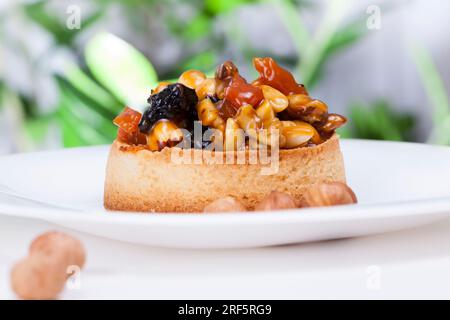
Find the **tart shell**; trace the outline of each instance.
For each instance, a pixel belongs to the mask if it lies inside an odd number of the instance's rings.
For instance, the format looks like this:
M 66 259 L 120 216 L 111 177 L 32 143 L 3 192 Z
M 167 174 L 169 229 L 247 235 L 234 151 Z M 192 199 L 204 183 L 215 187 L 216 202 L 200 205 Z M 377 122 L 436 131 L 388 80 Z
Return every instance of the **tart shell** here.
M 232 155 L 226 153 L 192 149 L 188 150 L 190 160 L 196 163 L 181 163 L 178 153 L 174 162 L 173 152 L 182 152 L 180 148 L 166 148 L 158 152 L 152 152 L 147 149 L 129 145 L 117 140 L 112 144 L 107 163 L 104 196 L 104 207 L 109 210 L 140 212 L 202 212 L 204 207 L 211 202 L 226 196 L 234 196 L 251 211 L 272 189 L 288 193 L 299 203 L 305 191 L 312 185 L 323 182 L 346 182 L 344 163 L 339 144 L 339 138 L 336 134 L 318 146 L 279 150 L 278 171 L 275 164 L 265 164 L 252 158 L 249 151 L 241 151 Z M 228 155 L 231 164 L 225 164 Z M 239 157 L 240 164 L 235 163 Z

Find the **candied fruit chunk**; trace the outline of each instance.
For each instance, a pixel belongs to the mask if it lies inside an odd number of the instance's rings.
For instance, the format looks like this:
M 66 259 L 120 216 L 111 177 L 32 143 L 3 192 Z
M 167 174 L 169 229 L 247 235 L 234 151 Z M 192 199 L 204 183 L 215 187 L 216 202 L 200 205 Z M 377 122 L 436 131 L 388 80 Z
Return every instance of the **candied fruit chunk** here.
M 116 117 L 113 121 L 113 123 L 127 133 L 132 135 L 133 134 L 138 131 L 138 125 L 140 121 L 142 116 L 140 112 L 134 110 L 128 107 L 126 107 L 122 112 L 121 114 Z
M 138 126 L 142 116 L 140 112 L 134 110 L 128 107 L 126 107 L 119 116 L 116 117 L 112 122 L 119 127 L 118 132 L 117 139 L 122 142 L 135 145 L 146 144 L 146 136 L 139 131 Z
M 235 74 L 231 79 L 228 85 L 225 89 L 225 95 L 224 100 L 228 101 L 235 107 L 236 111 L 242 106 L 248 104 L 253 106 L 257 106 L 263 99 L 263 94 L 261 88 L 252 85 L 246 82 L 245 79 L 238 74 Z
M 281 92 L 286 95 L 295 94 L 308 94 L 304 86 L 300 84 L 298 84 L 292 74 L 288 71 L 279 66 L 272 58 L 267 57 L 265 58 L 254 58 L 253 62 L 255 69 L 260 73 L 260 77 L 254 81 L 254 84 L 261 85 L 267 85 L 273 87 Z
M 145 135 L 138 131 L 134 134 L 130 134 L 123 130 L 124 129 L 119 128 L 118 130 L 117 139 L 122 142 L 132 145 L 145 145 L 147 144 L 147 140 L 146 135 Z
M 248 83 L 239 73 L 238 68 L 230 61 L 226 61 L 216 69 L 215 77 L 218 84 L 218 97 L 223 99 L 223 101 L 218 107 L 222 110 L 221 115 L 226 118 L 233 117 L 241 106 L 248 104 L 256 106 L 262 101 L 263 97 L 262 90 L 258 87 Z

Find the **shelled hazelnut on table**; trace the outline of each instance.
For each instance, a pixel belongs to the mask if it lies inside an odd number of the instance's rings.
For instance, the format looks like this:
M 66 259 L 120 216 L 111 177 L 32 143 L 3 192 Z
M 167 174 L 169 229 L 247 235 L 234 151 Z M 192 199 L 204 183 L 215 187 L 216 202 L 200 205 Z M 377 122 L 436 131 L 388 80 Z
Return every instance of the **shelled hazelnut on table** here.
M 30 246 L 28 256 L 19 261 L 13 268 L 11 272 L 11 283 L 12 289 L 19 298 L 30 300 L 43 300 L 56 299 L 64 287 L 67 279 L 71 276 L 68 272 L 69 266 L 76 266 L 80 269 L 84 267 L 86 259 L 86 254 L 83 244 L 77 239 L 64 233 L 55 231 L 42 234 L 33 241 Z

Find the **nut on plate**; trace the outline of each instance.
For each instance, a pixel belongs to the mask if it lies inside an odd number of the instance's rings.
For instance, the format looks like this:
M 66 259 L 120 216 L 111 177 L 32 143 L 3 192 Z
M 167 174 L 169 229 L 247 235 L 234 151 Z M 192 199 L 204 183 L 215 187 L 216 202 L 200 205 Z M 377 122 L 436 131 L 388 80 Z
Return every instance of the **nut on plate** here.
M 296 204 L 293 198 L 289 194 L 282 192 L 276 191 L 272 191 L 255 207 L 255 211 L 268 211 L 286 209 L 290 209 L 297 208 Z
M 244 205 L 237 200 L 233 197 L 228 196 L 228 197 L 221 198 L 212 202 L 204 208 L 204 212 L 207 213 L 228 212 L 232 212 L 247 211 L 247 210 Z
M 352 189 L 345 184 L 340 182 L 332 182 L 330 183 L 321 183 L 313 186 L 306 191 L 301 202 L 301 207 L 322 207 L 340 205 L 353 204 L 357 203 L 357 198 L 355 194 Z

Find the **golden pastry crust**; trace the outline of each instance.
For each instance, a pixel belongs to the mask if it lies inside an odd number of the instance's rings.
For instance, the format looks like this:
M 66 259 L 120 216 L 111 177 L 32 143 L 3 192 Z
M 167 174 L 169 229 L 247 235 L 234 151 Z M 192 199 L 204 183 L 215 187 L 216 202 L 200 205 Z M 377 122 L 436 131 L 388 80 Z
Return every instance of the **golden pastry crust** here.
M 172 160 L 171 155 L 175 148 L 166 148 L 158 152 L 153 152 L 142 148 L 138 148 L 116 141 L 112 144 L 107 165 L 104 198 L 104 207 L 109 210 L 141 212 L 201 212 L 207 204 L 222 197 L 231 196 L 237 198 L 251 211 L 270 191 L 275 190 L 288 193 L 299 203 L 306 189 L 313 184 L 324 182 L 346 182 L 343 158 L 340 149 L 338 136 L 334 135 L 328 140 L 318 146 L 279 150 L 279 168 L 275 174 L 263 175 L 261 170 L 268 170 L 268 164 L 249 164 L 249 151 L 241 151 L 240 155 L 245 152 L 245 164 L 219 164 L 211 160 L 212 152 L 204 150 L 189 150 L 190 154 L 196 156 L 197 161 L 203 160 L 201 164 L 187 164 Z M 215 156 L 224 158 L 225 152 L 216 152 Z M 235 159 L 240 156 L 235 154 Z

